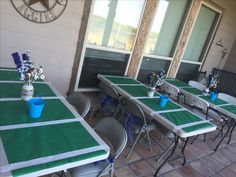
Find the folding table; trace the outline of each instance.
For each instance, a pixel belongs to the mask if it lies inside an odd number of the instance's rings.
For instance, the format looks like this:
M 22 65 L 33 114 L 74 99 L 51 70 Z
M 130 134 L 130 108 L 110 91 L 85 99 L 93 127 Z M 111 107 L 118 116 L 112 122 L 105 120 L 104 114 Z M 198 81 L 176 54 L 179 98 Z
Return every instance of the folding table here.
M 171 100 L 170 99 L 165 107 L 159 106 L 159 99 L 160 93 L 155 93 L 154 97 L 151 98 L 147 96 L 148 87 L 141 83 L 129 77 L 123 76 L 98 75 L 98 79 L 107 84 L 113 87 L 122 95 L 127 97 L 135 102 L 141 106 L 145 112 L 161 124 L 170 130 L 175 134 L 175 139 L 174 146 L 171 153 L 164 162 L 160 165 L 156 171 L 155 176 L 156 176 L 161 168 L 169 159 L 174 153 L 178 144 L 180 137 L 184 141 L 184 145 L 181 151 L 181 154 L 183 158 L 183 165 L 185 164 L 186 160 L 184 153 L 189 137 L 198 135 L 202 134 L 216 130 L 216 126 L 210 122 L 189 111 L 180 105 L 176 103 Z
M 104 142 L 66 100 L 50 83 L 41 81 L 33 83 L 34 89 L 34 96 L 41 97 L 45 101 L 44 109 L 40 118 L 36 119 L 29 117 L 27 102 L 20 99 L 20 91 L 23 84 L 18 79 L 18 74 L 14 69 L 4 68 L 0 68 L 0 154 L 0 176 L 39 176 L 55 172 L 60 171 L 105 159 L 108 157 L 110 149 Z
M 187 84 L 183 84 L 183 82 L 176 79 L 166 79 L 165 82 L 165 86 L 170 88 L 168 89 L 171 90 L 178 90 L 178 92 L 184 95 L 185 95 L 187 101 L 191 104 L 205 111 L 206 111 L 206 119 L 208 119 L 208 114 L 210 109 L 218 113 L 225 121 L 228 127 L 225 134 L 224 135 L 216 146 L 215 151 L 217 150 L 219 146 L 226 136 L 230 133 L 230 135 L 227 144 L 230 142 L 232 134 L 236 125 L 236 120 L 235 122 L 236 116 L 236 106 L 229 103 L 223 100 L 218 98 L 214 101 L 210 100 L 210 99 L 209 95 L 202 95 L 202 91 Z M 228 121 L 221 116 L 223 114 L 232 119 Z

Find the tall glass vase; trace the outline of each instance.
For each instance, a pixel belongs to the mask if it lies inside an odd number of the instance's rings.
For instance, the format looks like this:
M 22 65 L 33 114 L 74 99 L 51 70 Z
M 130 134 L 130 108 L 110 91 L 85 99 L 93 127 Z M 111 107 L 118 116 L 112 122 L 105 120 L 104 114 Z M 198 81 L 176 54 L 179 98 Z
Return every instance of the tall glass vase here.
M 33 96 L 34 90 L 34 88 L 31 82 L 30 83 L 29 81 L 25 83 L 22 87 L 21 94 L 21 98 L 26 101 L 30 100 Z

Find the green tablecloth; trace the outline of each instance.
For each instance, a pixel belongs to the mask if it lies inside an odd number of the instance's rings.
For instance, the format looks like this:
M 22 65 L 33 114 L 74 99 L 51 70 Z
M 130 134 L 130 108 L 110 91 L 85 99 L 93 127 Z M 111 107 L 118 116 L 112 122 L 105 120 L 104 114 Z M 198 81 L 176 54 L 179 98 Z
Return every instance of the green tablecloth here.
M 0 98 L 20 98 L 21 96 L 21 91 L 23 83 L 0 83 Z M 33 83 L 34 91 L 34 97 L 43 97 L 56 96 L 56 95 L 50 88 L 45 82 L 45 84 L 41 83 Z
M 176 79 L 166 79 L 167 82 L 177 87 L 188 87 L 190 86 L 186 83 Z
M 49 100 L 44 100 L 45 104 L 44 109 L 40 118 L 36 119 L 30 118 L 28 114 L 28 107 L 27 102 L 23 101 L 24 100 L 16 101 L 0 101 L 0 110 L 1 114 L 0 119 L 0 126 L 6 125 L 10 125 L 27 123 L 42 122 L 56 120 L 66 119 L 75 117 L 68 108 L 64 105 L 60 99 L 47 99 Z
M 201 95 L 202 93 L 202 91 L 198 89 L 193 87 L 188 87 L 190 88 L 182 88 L 182 90 L 184 90 L 194 95 Z
M 223 106 L 219 106 L 225 110 L 230 112 L 231 113 L 236 115 L 236 106 L 234 105 L 227 105 Z
M 188 111 L 176 103 L 169 101 L 165 107 L 159 107 L 159 97 L 149 98 L 147 93 L 149 88 L 140 83 L 140 85 L 116 85 L 110 80 L 104 79 L 108 77 L 106 76 L 100 75 L 99 78 L 101 81 L 105 82 L 109 85 L 110 84 L 114 84 L 113 87 L 118 90 L 121 95 L 128 96 L 132 96 L 132 100 L 135 102 L 138 101 L 139 105 L 147 111 L 147 107 L 152 109 L 146 112 L 146 113 L 152 116 L 157 121 L 167 128 L 171 130 L 181 137 L 189 137 L 213 131 L 217 128 L 215 125 Z M 187 84 L 178 80 L 172 79 L 167 79 L 166 81 L 172 84 L 182 88 L 187 87 L 192 87 Z M 189 89 L 196 94 L 197 94 L 202 92 L 194 89 Z M 156 93 L 155 96 L 160 96 L 160 94 Z M 124 84 L 121 81 L 120 84 Z
M 73 157 L 60 160 L 59 160 L 52 162 L 44 163 L 39 165 L 35 165 L 30 167 L 23 168 L 15 170 L 12 171 L 13 177 L 18 176 L 30 173 L 41 170 L 44 170 L 49 168 L 56 167 L 62 165 L 71 163 L 80 161 L 82 160 L 91 158 L 107 154 L 105 150 L 99 150 L 94 152 L 88 153 Z
M 200 121 L 202 121 L 202 119 L 195 115 L 187 111 L 176 111 L 178 112 L 174 112 L 160 113 L 160 114 L 168 120 L 177 126 L 190 123 Z
M 150 108 L 155 111 L 160 111 L 167 110 L 165 111 L 171 110 L 180 109 L 181 107 L 173 102 L 172 101 L 168 101 L 165 107 L 161 107 L 159 104 L 159 98 L 143 98 L 141 99 L 137 99 L 141 102 Z
M 65 157 L 62 159 L 49 162 L 40 162 L 40 164 L 30 166 L 21 168 L 11 171 L 13 176 L 26 175 L 30 173 L 37 172 L 42 170 L 47 171 L 48 168 L 57 167 L 60 165 L 69 165 L 69 163 L 81 161 L 89 160 L 95 157 L 102 160 L 101 155 L 103 158 L 109 153 L 104 148 L 96 149 L 99 144 L 96 138 L 94 138 L 88 129 L 83 126 L 83 119 L 77 122 L 75 115 L 67 107 L 61 99 L 57 98 L 44 99 L 45 105 L 41 117 L 37 119 L 30 118 L 28 114 L 28 107 L 27 102 L 20 100 L 6 100 L 9 98 L 19 98 L 20 96 L 22 84 L 17 82 L 14 83 L 6 81 L 19 81 L 19 76 L 16 71 L 0 70 L 0 81 L 5 81 L 0 84 L 0 98 L 6 98 L 0 101 L 0 126 L 2 129 L 0 132 L 0 136 L 9 164 L 20 163 L 23 161 L 31 160 L 37 158 L 42 158 L 54 155 L 60 155 L 60 153 L 66 153 L 75 150 L 81 150 L 96 147 L 92 152 L 83 152 L 79 155 L 74 155 L 74 157 Z M 33 83 L 34 89 L 34 96 L 47 97 L 56 97 L 56 95 L 46 83 Z M 40 123 L 41 121 L 52 125 L 45 125 L 39 124 L 35 127 L 29 127 L 35 123 Z M 19 127 L 17 128 L 11 126 L 20 126 L 23 124 L 30 126 L 26 128 Z M 49 121 L 69 121 L 67 122 L 52 122 L 56 124 L 53 124 Z M 2 130 L 5 128 L 9 130 Z
M 128 77 L 121 76 L 119 77 L 120 76 L 114 77 L 110 76 L 106 76 L 104 77 L 113 83 L 116 84 L 140 84 L 140 83 L 133 79 Z
M 190 132 L 204 129 L 211 128 L 214 126 L 212 123 L 206 122 L 207 123 L 202 123 L 195 125 L 184 128 L 182 129 L 186 132 Z
M 71 151 L 91 147 L 99 145 L 81 124 L 80 122 L 71 122 L 69 123 L 60 124 L 52 125 L 27 128 L 14 129 L 10 130 L 0 131 L 0 134 L 9 163 L 14 163 L 34 159 L 36 158 L 49 156 Z M 15 137 L 13 142 L 12 137 Z M 15 153 L 20 151 L 20 153 Z
M 135 97 L 147 97 L 148 95 L 148 88 L 146 86 L 139 84 L 141 85 L 135 86 L 137 85 L 133 86 L 135 85 L 131 86 L 133 85 L 119 85 L 118 87 L 122 89 L 132 96 Z M 161 95 L 157 93 L 157 92 L 154 95 L 154 96 L 158 96 Z
M 0 70 L 0 80 L 3 81 L 8 81 L 6 80 L 13 81 L 19 81 L 20 76 L 18 72 L 16 71 L 12 71 Z
M 210 96 L 198 96 L 201 98 L 212 104 L 216 105 L 227 104 L 227 102 L 222 100 L 218 98 L 215 100 L 214 101 L 210 100 Z

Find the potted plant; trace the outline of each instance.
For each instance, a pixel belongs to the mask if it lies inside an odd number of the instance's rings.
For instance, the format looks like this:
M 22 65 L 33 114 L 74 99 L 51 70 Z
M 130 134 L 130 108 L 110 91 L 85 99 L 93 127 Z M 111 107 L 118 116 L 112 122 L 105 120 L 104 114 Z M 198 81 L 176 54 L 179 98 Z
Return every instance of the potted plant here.
M 21 98 L 26 101 L 27 101 L 33 97 L 34 89 L 32 83 L 33 82 L 39 78 L 43 80 L 46 77 L 42 74 L 43 72 L 42 66 L 38 67 L 39 68 L 35 67 L 33 62 L 30 58 L 30 53 L 28 50 L 26 53 L 22 54 L 22 60 L 21 60 L 18 52 L 12 53 L 12 55 L 15 65 L 16 63 L 16 68 L 17 70 L 20 75 L 20 80 L 24 82 L 21 92 Z
M 211 92 L 212 92 L 216 91 L 217 87 L 218 82 L 219 84 L 218 78 L 218 74 L 214 75 L 213 75 L 210 73 L 208 77 L 206 85 L 207 85 L 207 88 L 203 90 L 203 95 L 207 95 Z
M 157 73 L 157 74 L 153 72 L 151 72 L 148 76 L 149 84 L 149 88 L 148 95 L 149 97 L 153 97 L 153 96 L 155 92 L 156 87 L 160 87 L 164 82 L 164 79 L 166 76 L 164 71 L 161 71 Z

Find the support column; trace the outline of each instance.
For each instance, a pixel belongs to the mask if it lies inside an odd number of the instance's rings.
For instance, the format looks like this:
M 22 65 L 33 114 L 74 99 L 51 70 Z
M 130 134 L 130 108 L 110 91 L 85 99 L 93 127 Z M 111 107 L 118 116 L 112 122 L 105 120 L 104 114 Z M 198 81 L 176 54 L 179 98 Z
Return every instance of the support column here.
M 179 67 L 181 62 L 181 60 L 184 54 L 184 50 L 187 44 L 187 41 L 190 35 L 195 21 L 197 17 L 197 15 L 201 5 L 201 1 L 203 0 L 193 0 L 191 10 L 190 8 L 189 14 L 187 18 L 186 23 L 184 27 L 182 35 L 180 36 L 180 40 L 177 46 L 177 48 L 172 62 L 169 70 L 168 77 L 173 78 L 175 78 Z
M 157 0 L 146 0 L 146 5 L 144 11 L 143 17 L 141 21 L 141 22 L 137 36 L 134 46 L 133 53 L 131 57 L 131 59 L 128 70 L 128 76 L 135 78 L 138 68 L 140 61 L 141 63 L 141 58 L 144 50 L 146 39 L 147 41 L 147 36 L 151 27 L 152 21 L 152 20 L 154 17 L 156 8 L 159 1 Z
M 90 11 L 91 10 L 92 0 L 85 0 L 85 2 L 84 6 L 82 19 L 80 28 L 79 33 L 79 34 L 76 51 L 73 65 L 71 77 L 70 82 L 69 89 L 67 94 L 73 92 L 75 87 L 77 74 L 81 57 L 83 46 L 85 38 L 86 30 L 87 28 Z

